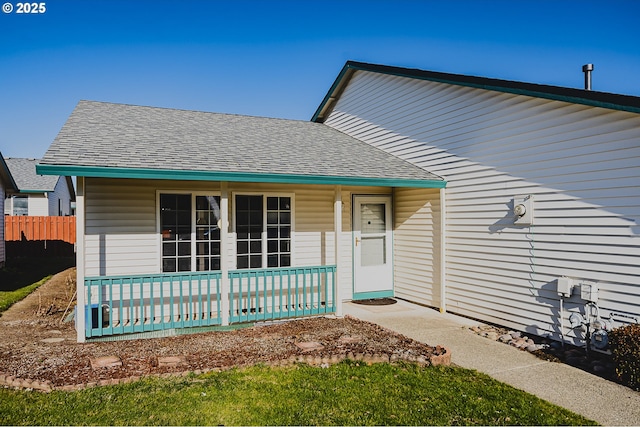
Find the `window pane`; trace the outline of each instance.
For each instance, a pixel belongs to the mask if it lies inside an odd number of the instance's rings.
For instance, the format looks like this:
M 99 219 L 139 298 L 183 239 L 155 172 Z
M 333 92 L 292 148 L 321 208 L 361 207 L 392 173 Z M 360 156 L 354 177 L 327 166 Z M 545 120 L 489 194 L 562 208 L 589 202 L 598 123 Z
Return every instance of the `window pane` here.
M 268 227 L 267 230 L 267 238 L 277 238 L 278 236 L 278 228 L 276 227 Z
M 163 256 L 172 256 L 176 255 L 176 244 L 172 242 L 170 243 L 163 243 L 163 251 L 162 249 Z
M 267 210 L 277 210 L 278 208 L 278 197 L 267 197 Z
M 288 240 L 281 240 L 280 243 L 280 252 L 290 252 L 290 241 Z
M 283 226 L 285 227 L 280 227 L 280 237 L 283 238 L 289 238 L 290 236 L 290 227 L 288 226 Z
M 278 241 L 276 240 L 269 240 L 267 244 L 267 249 L 268 253 L 271 253 L 278 252 Z
M 262 255 L 251 255 L 250 258 L 250 267 L 253 268 L 261 268 L 262 266 Z
M 174 258 L 166 258 L 164 259 L 163 260 L 163 272 L 175 272 L 176 270 L 176 259 Z
M 363 234 L 380 233 L 384 233 L 386 228 L 385 217 L 385 204 L 361 204 L 361 230 Z
M 211 261 L 211 270 L 220 270 L 221 268 L 220 258 L 212 258 Z
M 191 243 L 189 242 L 179 242 L 178 245 L 178 254 L 179 256 L 183 256 L 190 255 L 191 253 Z
M 268 212 L 267 215 L 267 224 L 277 224 L 278 222 L 278 213 L 276 212 Z
M 178 258 L 178 271 L 191 271 L 191 259 L 190 257 L 188 258 Z
M 291 204 L 290 201 L 290 197 L 281 197 L 280 200 L 280 209 L 283 210 L 288 210 L 292 209 L 290 207 Z
M 208 255 L 209 253 L 209 243 L 205 242 L 198 242 L 196 245 L 196 255 L 200 256 L 201 255 Z
M 260 254 L 262 250 L 262 242 L 260 241 L 251 241 L 250 244 L 250 253 L 255 254 L 257 253 Z
M 291 216 L 289 212 L 281 212 L 280 215 L 280 223 L 283 224 L 290 224 L 291 220 Z
M 270 267 L 278 267 L 278 255 L 276 254 L 274 255 L 268 255 L 267 260 L 267 266 Z
M 210 245 L 210 254 L 215 255 L 220 255 L 220 242 L 218 241 L 214 242 L 213 241 Z
M 196 270 L 199 271 L 206 271 L 210 270 L 209 265 L 209 258 L 205 257 L 198 257 L 196 261 Z
M 289 267 L 291 264 L 291 260 L 290 255 L 281 255 L 280 258 L 280 266 L 283 267 Z
M 249 257 L 246 255 L 239 256 L 237 258 L 237 268 L 240 269 L 248 268 L 249 266 Z

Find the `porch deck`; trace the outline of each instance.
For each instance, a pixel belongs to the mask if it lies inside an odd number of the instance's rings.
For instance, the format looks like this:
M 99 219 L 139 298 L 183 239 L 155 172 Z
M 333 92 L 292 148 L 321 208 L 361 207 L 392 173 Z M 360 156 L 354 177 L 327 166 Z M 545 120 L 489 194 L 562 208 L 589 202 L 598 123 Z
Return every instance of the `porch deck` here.
M 85 334 L 86 338 L 195 327 L 216 326 L 335 313 L 335 301 L 336 265 L 318 266 L 229 271 L 227 279 L 228 292 L 223 292 L 223 277 L 220 271 L 203 272 L 169 273 L 150 275 L 89 277 L 85 279 L 85 293 L 88 303 L 85 307 Z

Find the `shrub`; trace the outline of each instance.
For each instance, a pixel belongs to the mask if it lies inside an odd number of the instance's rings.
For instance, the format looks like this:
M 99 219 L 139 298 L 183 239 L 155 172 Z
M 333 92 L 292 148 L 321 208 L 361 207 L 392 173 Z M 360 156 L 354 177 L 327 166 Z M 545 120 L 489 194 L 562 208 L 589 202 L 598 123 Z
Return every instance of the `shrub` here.
M 616 374 L 622 383 L 636 390 L 640 390 L 640 324 L 634 324 L 623 327 L 617 328 L 611 331 L 609 335 L 609 342 L 613 357 L 616 369 Z

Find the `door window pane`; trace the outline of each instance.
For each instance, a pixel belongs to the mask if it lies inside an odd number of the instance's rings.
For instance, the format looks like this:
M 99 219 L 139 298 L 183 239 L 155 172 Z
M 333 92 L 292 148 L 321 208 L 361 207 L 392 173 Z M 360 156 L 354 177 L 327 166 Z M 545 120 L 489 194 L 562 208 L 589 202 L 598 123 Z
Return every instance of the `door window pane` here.
M 362 234 L 385 233 L 386 229 L 385 216 L 385 204 L 361 204 L 361 230 Z

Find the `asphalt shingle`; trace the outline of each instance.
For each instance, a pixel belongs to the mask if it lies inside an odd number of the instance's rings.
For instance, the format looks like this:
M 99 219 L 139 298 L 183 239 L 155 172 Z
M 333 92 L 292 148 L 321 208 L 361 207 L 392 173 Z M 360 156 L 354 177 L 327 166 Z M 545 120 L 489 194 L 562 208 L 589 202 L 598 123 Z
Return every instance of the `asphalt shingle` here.
M 38 159 L 16 158 L 6 158 L 5 160 L 10 172 L 14 179 L 19 190 L 22 191 L 27 191 L 50 192 L 55 190 L 55 187 L 59 179 L 59 176 L 54 176 L 38 175 L 36 172 L 36 165 L 39 161 Z
M 405 161 L 322 124 L 303 121 L 203 112 L 87 101 L 80 101 L 41 161 L 41 164 L 192 171 L 203 171 L 373 178 L 424 180 L 442 180 L 441 178 Z

